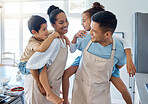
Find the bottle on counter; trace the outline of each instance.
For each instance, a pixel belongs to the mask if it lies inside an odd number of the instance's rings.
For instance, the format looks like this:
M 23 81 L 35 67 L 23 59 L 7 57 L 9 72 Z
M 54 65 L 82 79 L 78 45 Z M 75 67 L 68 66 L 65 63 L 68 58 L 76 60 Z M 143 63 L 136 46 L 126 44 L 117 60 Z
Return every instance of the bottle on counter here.
M 16 80 L 19 81 L 23 78 L 22 77 L 20 71 L 17 71 Z

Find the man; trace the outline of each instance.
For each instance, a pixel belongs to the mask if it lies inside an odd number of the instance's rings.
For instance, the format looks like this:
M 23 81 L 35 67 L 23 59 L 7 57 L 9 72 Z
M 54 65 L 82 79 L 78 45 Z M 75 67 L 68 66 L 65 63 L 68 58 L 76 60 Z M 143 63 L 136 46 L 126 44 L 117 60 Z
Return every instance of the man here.
M 85 48 L 83 42 L 80 45 L 81 46 L 76 46 L 83 50 L 83 54 L 81 62 L 79 66 L 79 68 L 76 73 L 76 76 L 74 82 L 73 93 L 72 100 L 72 104 L 111 104 L 110 91 L 110 80 L 113 67 L 115 65 L 120 69 L 125 63 L 125 55 L 124 50 L 122 45 L 118 40 L 114 39 L 113 39 L 112 35 L 115 30 L 117 25 L 117 21 L 116 16 L 112 13 L 108 11 L 103 11 L 95 14 L 92 18 L 90 34 L 91 34 L 91 39 Z

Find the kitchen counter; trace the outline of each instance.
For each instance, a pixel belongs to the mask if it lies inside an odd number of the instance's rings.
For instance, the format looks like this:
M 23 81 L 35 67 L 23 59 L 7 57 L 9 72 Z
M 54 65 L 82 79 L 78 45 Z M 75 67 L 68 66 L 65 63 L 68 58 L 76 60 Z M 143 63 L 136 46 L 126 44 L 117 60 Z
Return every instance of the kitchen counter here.
M 8 84 L 9 85 L 14 85 L 23 86 L 23 80 L 18 81 L 16 80 L 16 76 L 18 69 L 17 67 L 6 66 L 2 66 L 1 68 L 0 66 L 0 75 L 6 76 L 10 76 L 11 79 L 10 80 Z M 1 101 L 1 104 L 10 104 L 10 103 L 13 104 L 24 104 L 24 92 L 22 91 L 23 92 L 19 93 L 20 94 L 14 97 L 11 97 L 3 102 L 3 103 Z
M 148 85 L 148 74 L 144 73 L 136 73 L 135 77 L 136 81 L 137 91 L 138 89 L 138 94 L 140 99 L 139 99 L 141 104 L 148 104 L 148 91 L 146 90 L 145 83 L 147 83 Z

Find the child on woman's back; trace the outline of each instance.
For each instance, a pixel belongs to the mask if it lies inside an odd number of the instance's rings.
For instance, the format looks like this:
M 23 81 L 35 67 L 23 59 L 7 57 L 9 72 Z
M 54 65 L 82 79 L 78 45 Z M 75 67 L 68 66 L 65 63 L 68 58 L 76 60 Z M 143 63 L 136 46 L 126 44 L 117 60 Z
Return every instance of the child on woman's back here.
M 37 15 L 33 15 L 29 20 L 28 23 L 28 27 L 30 31 L 33 36 L 30 38 L 25 50 L 21 57 L 19 65 L 19 70 L 20 70 L 22 74 L 29 74 L 31 73 L 37 84 L 39 89 L 42 94 L 42 95 L 46 95 L 46 98 L 51 101 L 58 104 L 63 102 L 63 99 L 55 95 L 51 90 L 48 79 L 47 72 L 47 67 L 52 63 L 55 58 L 53 56 L 51 59 L 48 64 L 44 65 L 42 68 L 38 69 L 27 69 L 26 66 L 27 62 L 32 55 L 36 52 L 43 52 L 47 50 L 51 44 L 54 39 L 60 36 L 58 32 L 54 32 L 53 34 L 49 35 L 50 34 L 47 29 L 47 21 L 42 17 Z

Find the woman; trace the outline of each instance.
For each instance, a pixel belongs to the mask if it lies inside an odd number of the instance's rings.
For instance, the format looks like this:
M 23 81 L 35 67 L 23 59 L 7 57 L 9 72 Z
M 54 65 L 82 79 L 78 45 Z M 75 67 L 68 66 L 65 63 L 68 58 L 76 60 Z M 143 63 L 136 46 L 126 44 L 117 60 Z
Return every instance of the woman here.
M 51 95 L 46 96 L 46 97 L 42 95 L 37 86 L 37 84 L 36 82 L 31 75 L 28 75 L 26 79 L 25 80 L 24 86 L 25 88 L 25 100 L 26 104 L 60 104 L 64 101 L 56 96 L 60 96 L 60 86 L 62 81 L 62 77 L 66 63 L 68 54 L 68 49 L 65 40 L 66 40 L 64 34 L 66 34 L 68 31 L 68 26 L 69 24 L 66 16 L 64 11 L 53 5 L 49 7 L 47 13 L 49 15 L 49 19 L 51 24 L 55 31 L 59 33 L 60 35 L 59 40 L 58 38 L 54 39 L 49 48 L 44 52 L 36 52 L 29 60 L 27 64 L 29 66 L 31 66 L 27 68 L 34 69 L 39 69 L 37 68 L 44 66 L 46 63 L 48 67 L 47 72 L 49 84 L 51 87 Z M 50 96 L 53 94 L 55 94 L 55 96 Z

